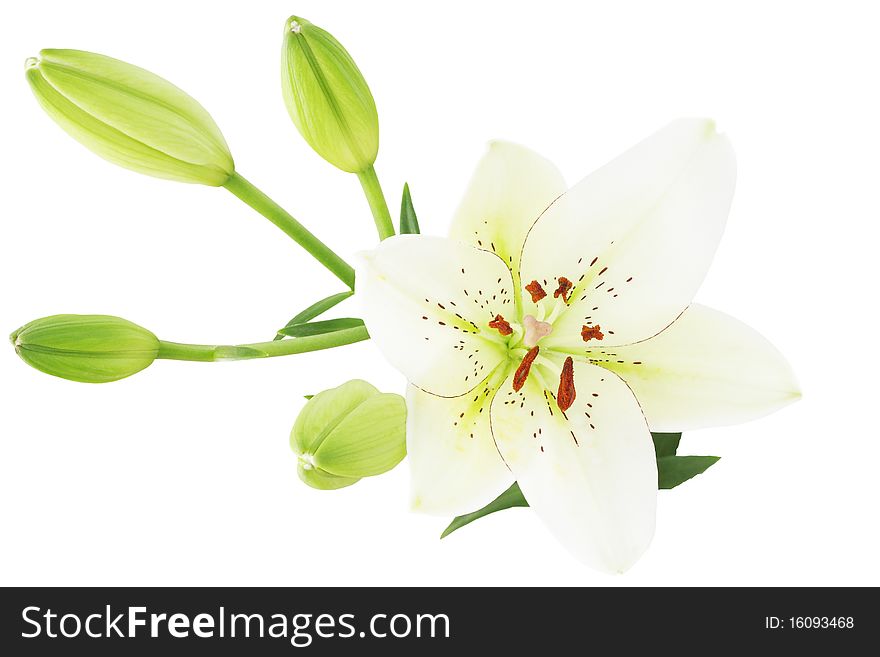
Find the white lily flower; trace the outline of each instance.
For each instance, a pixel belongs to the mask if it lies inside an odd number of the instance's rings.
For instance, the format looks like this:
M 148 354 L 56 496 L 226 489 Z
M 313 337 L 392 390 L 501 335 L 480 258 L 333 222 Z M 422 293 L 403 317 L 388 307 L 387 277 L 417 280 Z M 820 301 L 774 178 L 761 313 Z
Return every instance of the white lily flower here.
M 734 189 L 736 164 L 728 140 L 707 120 L 680 120 L 669 125 L 567 191 L 557 168 L 533 152 L 508 143 L 493 143 L 479 166 L 455 218 L 449 239 L 414 235 L 391 238 L 361 257 L 356 282 L 368 330 L 385 357 L 409 379 L 407 445 L 412 473 L 413 507 L 424 512 L 458 515 L 482 507 L 516 479 L 530 505 L 562 543 L 578 558 L 603 571 L 622 572 L 634 563 L 648 546 L 654 531 L 658 473 L 650 431 L 674 431 L 747 420 L 774 411 L 800 396 L 788 363 L 763 337 L 734 319 L 691 302 L 712 259 L 724 227 Z

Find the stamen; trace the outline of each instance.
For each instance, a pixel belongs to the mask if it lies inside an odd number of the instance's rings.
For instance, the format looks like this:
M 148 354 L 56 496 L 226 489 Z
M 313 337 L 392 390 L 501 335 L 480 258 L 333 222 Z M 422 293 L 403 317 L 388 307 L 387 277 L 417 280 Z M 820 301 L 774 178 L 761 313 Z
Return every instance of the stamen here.
M 574 384 L 573 361 L 572 357 L 568 357 L 565 361 L 561 373 L 559 386 L 556 399 L 559 409 L 564 412 L 570 408 L 574 402 L 576 397 L 576 392 Z
M 519 392 L 524 385 L 528 377 L 531 365 L 537 356 L 539 351 L 539 346 L 533 347 L 527 352 L 515 373 L 513 379 L 513 390 Z
M 497 329 L 502 336 L 507 336 L 512 334 L 513 330 L 508 322 L 504 319 L 502 315 L 497 314 L 494 320 L 490 321 L 488 324 L 489 328 Z
M 547 322 L 537 320 L 533 315 L 527 315 L 523 317 L 523 324 L 524 330 L 523 343 L 530 348 L 536 346 L 540 339 L 548 335 L 552 332 L 552 325 Z
M 583 341 L 587 342 L 592 339 L 601 340 L 605 337 L 603 332 L 602 334 L 600 325 L 591 326 L 583 325 L 581 333 Z
M 525 290 L 530 293 L 533 303 L 536 303 L 542 299 L 547 296 L 547 294 L 537 280 L 533 280 L 532 282 L 525 286 Z
M 559 298 L 557 297 L 562 296 L 564 302 L 568 304 L 568 295 L 573 287 L 573 283 L 565 277 L 561 277 L 557 278 L 559 286 L 554 292 L 554 298 Z

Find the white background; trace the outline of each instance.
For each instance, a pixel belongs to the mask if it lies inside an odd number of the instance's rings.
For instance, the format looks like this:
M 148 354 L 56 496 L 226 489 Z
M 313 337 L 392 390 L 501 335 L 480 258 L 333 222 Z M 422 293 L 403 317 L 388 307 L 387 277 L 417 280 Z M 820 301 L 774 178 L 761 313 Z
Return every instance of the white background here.
M 698 300 L 734 315 L 760 330 L 790 358 L 804 388 L 804 400 L 766 419 L 735 427 L 686 433 L 681 452 L 724 457 L 709 473 L 673 491 L 661 491 L 657 535 L 647 555 L 624 577 L 600 576 L 574 561 L 526 508 L 503 512 L 439 542 L 446 520 L 408 512 L 406 467 L 338 492 L 317 492 L 298 482 L 287 436 L 304 396 L 359 376 L 388 391 L 403 391 L 403 382 L 369 342 L 323 353 L 256 362 L 197 364 L 162 361 L 129 380 L 95 387 L 51 378 L 21 364 L 10 345 L 0 350 L 0 582 L 4 584 L 235 585 L 438 584 L 609 585 L 880 584 L 878 512 L 877 345 L 878 173 L 877 21 L 870 4 L 790 2 L 332 2 L 4 2 L 0 46 L 2 208 L 0 328 L 7 333 L 31 319 L 60 312 L 115 314 L 142 324 L 169 341 L 229 343 L 263 340 L 309 302 L 342 289 L 339 283 L 276 229 L 224 190 L 146 178 L 106 163 L 70 139 L 39 110 L 23 78 L 23 60 L 43 47 L 80 48 L 117 56 L 171 79 L 206 106 L 224 131 L 240 170 L 347 257 L 377 239 L 358 182 L 312 154 L 290 123 L 280 97 L 278 65 L 282 26 L 291 12 L 329 29 L 347 46 L 367 77 L 379 107 L 382 135 L 377 169 L 393 209 L 408 179 L 424 232 L 442 235 L 487 139 L 506 138 L 529 145 L 557 162 L 572 183 L 677 116 L 711 115 L 731 138 L 738 155 L 739 183 L 727 232 Z

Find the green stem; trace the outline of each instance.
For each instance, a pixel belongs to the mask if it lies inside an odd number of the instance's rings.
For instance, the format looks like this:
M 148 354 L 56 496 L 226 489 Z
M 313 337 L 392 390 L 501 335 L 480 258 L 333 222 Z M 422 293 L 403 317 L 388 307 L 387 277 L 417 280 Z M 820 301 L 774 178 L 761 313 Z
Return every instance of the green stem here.
M 276 203 L 243 177 L 235 172 L 224 185 L 225 188 L 265 217 L 282 230 L 350 288 L 354 289 L 355 272 L 351 266 Z
M 377 176 L 374 167 L 370 166 L 357 174 L 373 215 L 376 227 L 381 241 L 396 234 L 388 207 Z
M 235 345 L 209 345 L 187 344 L 161 341 L 157 358 L 164 359 L 206 362 L 214 362 L 234 360 L 244 360 L 289 355 L 333 348 L 369 339 L 369 334 L 364 326 L 360 326 L 318 335 L 275 341 Z

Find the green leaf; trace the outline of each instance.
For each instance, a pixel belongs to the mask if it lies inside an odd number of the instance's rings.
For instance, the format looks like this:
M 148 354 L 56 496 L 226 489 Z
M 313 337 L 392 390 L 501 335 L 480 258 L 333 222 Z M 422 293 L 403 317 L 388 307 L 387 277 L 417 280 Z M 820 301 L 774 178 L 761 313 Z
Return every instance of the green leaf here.
M 671 489 L 704 472 L 721 458 L 713 456 L 677 456 L 676 453 L 681 437 L 680 433 L 652 433 L 657 457 L 658 489 Z M 514 484 L 486 506 L 474 512 L 454 518 L 441 535 L 441 539 L 464 526 L 487 515 L 510 508 L 529 506 L 517 483 Z
M 301 337 L 317 335 L 329 333 L 336 331 L 364 326 L 363 320 L 358 318 L 339 318 L 336 319 L 295 324 L 289 325 L 279 330 L 280 335 L 291 337 Z
M 315 396 L 310 394 L 308 395 L 304 395 L 304 399 L 309 400 L 313 398 Z
M 659 484 L 659 489 L 671 489 L 700 474 L 719 461 L 721 457 L 711 456 L 668 456 L 657 459 Z
M 495 512 L 515 507 L 525 507 L 529 506 L 520 489 L 516 482 L 494 500 L 482 508 L 474 512 L 454 518 L 441 535 L 441 539 L 455 531 L 478 519 Z
M 355 294 L 350 290 L 344 292 L 338 293 L 318 301 L 311 305 L 291 319 L 284 328 L 294 325 L 306 323 L 330 309 Z M 286 336 L 280 330 L 274 339 L 279 340 Z
M 408 184 L 405 184 L 401 203 L 400 222 L 400 234 L 419 234 L 420 232 L 418 221 L 413 205 Z
M 664 457 L 676 455 L 681 437 L 681 432 L 676 433 L 652 433 L 655 449 L 657 459 Z

